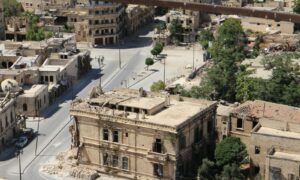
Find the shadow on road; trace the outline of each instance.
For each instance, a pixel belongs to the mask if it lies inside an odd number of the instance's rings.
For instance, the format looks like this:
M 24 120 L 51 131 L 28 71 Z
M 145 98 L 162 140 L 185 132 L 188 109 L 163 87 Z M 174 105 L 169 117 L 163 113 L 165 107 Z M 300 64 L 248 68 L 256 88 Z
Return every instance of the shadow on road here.
M 48 120 L 46 119 L 49 118 L 62 107 L 59 106 L 66 101 L 75 99 L 75 96 L 92 81 L 97 79 L 100 77 L 99 73 L 99 69 L 91 69 L 88 73 L 84 75 L 72 86 L 65 91 L 61 96 L 57 98 L 53 104 L 52 104 L 42 112 L 42 116 L 44 117 L 44 120 Z M 103 74 L 100 75 L 103 76 Z

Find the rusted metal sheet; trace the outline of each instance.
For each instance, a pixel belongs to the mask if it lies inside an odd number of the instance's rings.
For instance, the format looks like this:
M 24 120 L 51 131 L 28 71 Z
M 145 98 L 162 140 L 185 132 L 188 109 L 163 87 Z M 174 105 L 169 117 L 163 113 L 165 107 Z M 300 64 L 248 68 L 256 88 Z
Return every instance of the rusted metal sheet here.
M 137 4 L 151 6 L 157 6 L 171 8 L 184 9 L 203 12 L 215 14 L 231 14 L 244 16 L 255 17 L 259 18 L 272 19 L 276 21 L 287 21 L 296 23 L 300 23 L 300 16 L 299 14 L 274 11 L 260 10 L 248 8 L 238 7 L 232 7 L 217 5 L 189 2 L 176 1 L 164 0 L 105 0 L 111 2 L 115 2 L 129 4 Z

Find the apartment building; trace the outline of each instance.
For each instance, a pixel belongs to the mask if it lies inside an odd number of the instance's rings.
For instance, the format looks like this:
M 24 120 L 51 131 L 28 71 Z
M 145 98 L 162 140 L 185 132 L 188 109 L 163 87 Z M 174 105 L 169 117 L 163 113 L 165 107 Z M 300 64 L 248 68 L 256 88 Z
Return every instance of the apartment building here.
M 183 37 L 182 41 L 187 43 L 190 42 L 194 42 L 196 39 L 197 30 L 198 30 L 200 22 L 200 16 L 199 12 L 187 10 L 177 11 L 176 11 L 173 10 L 166 14 L 166 22 L 168 25 L 174 20 L 178 19 L 181 24 L 183 28 L 183 30 L 182 37 Z
M 88 41 L 93 45 L 103 45 L 116 44 L 119 40 L 123 33 L 125 17 L 125 7 L 121 4 L 113 3 L 105 1 L 95 0 L 91 0 L 87 7 L 89 12 L 87 17 L 88 21 Z
M 140 28 L 147 24 L 152 22 L 154 19 L 154 7 L 148 7 L 146 6 L 129 4 L 126 9 L 126 26 L 125 30 L 127 34 L 133 33 L 137 31 Z
M 78 163 L 90 166 L 104 173 L 119 177 L 131 179 L 156 179 L 175 180 L 176 177 L 185 177 L 187 178 L 196 177 L 198 166 L 204 156 L 205 158 L 209 152 L 213 152 L 214 121 L 216 108 L 216 102 L 211 101 L 171 96 L 165 94 L 146 92 L 143 90 L 120 89 L 107 92 L 103 94 L 101 90 L 94 88 L 89 99 L 78 99 L 72 102 L 70 113 L 74 118 L 74 124 L 69 128 L 72 135 L 72 148 L 78 148 Z

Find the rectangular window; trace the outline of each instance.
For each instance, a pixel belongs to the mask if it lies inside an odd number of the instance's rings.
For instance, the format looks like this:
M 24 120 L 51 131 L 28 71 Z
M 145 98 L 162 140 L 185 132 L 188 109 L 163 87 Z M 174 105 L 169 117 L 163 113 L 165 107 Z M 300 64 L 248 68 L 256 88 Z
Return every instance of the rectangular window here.
M 163 177 L 163 166 L 160 164 L 155 163 L 154 165 L 153 163 L 153 168 L 154 172 L 153 172 L 155 176 L 159 177 Z
M 116 130 L 114 131 L 113 132 L 113 142 L 118 142 L 118 131 Z
M 153 152 L 162 153 L 162 143 L 161 139 L 156 139 L 155 143 L 153 145 Z
M 104 153 L 103 156 L 103 165 L 108 166 L 109 164 L 109 155 L 106 153 Z
M 259 123 L 257 121 L 253 121 L 252 124 L 252 128 L 253 128 Z
M 123 157 L 122 160 L 122 169 L 128 170 L 128 157 Z
M 237 121 L 237 128 L 243 129 L 243 120 L 240 118 L 238 118 Z
M 50 76 L 50 82 L 53 82 L 54 78 L 53 80 L 53 76 Z
M 113 155 L 112 158 L 112 166 L 114 167 L 118 167 L 118 156 L 117 155 Z
M 214 131 L 213 126 L 213 122 L 214 121 L 210 120 L 207 122 L 207 133 L 212 133 L 213 129 Z
M 109 141 L 107 140 L 109 140 L 109 133 L 108 129 L 103 129 L 103 140 Z
M 255 154 L 260 154 L 260 147 L 259 146 L 255 146 Z
M 200 140 L 199 135 L 199 127 L 195 127 L 197 128 L 194 128 L 194 143 L 195 143 L 199 142 L 199 138 Z

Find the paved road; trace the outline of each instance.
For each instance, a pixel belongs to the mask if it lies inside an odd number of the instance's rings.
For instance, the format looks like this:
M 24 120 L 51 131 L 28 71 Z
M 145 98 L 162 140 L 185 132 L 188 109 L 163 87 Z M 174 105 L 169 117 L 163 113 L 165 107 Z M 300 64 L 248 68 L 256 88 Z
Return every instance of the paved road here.
M 52 160 L 58 152 L 64 151 L 70 147 L 70 135 L 68 131 L 68 127 L 72 123 L 69 116 L 69 109 L 71 100 L 75 97 L 83 98 L 87 97 L 92 87 L 99 85 L 99 67 L 97 61 L 93 59 L 92 64 L 92 70 L 80 80 L 76 84 L 74 87 L 69 89 L 53 104 L 46 109 L 43 113 L 43 118 L 40 122 L 40 129 L 38 139 L 38 143 L 37 156 L 35 156 L 35 150 L 36 140 L 34 139 L 29 145 L 25 147 L 21 157 L 23 177 L 26 180 L 53 179 L 55 178 L 46 177 L 38 172 L 42 165 Z M 102 79 L 103 85 L 105 90 L 121 87 L 122 80 L 131 78 L 132 72 L 144 67 L 144 59 L 151 54 L 149 54 L 151 39 L 146 35 L 149 29 L 145 29 L 139 33 L 139 39 L 135 36 L 126 39 L 121 46 L 122 67 L 121 71 L 118 67 L 118 47 L 113 46 L 106 49 L 92 49 L 92 57 L 100 55 L 104 55 L 105 58 Z M 18 159 L 14 157 L 5 161 L 0 161 L 0 178 L 4 178 L 12 180 L 19 178 L 18 169 Z M 37 125 L 37 121 L 32 121 L 27 123 L 27 126 L 36 129 Z

